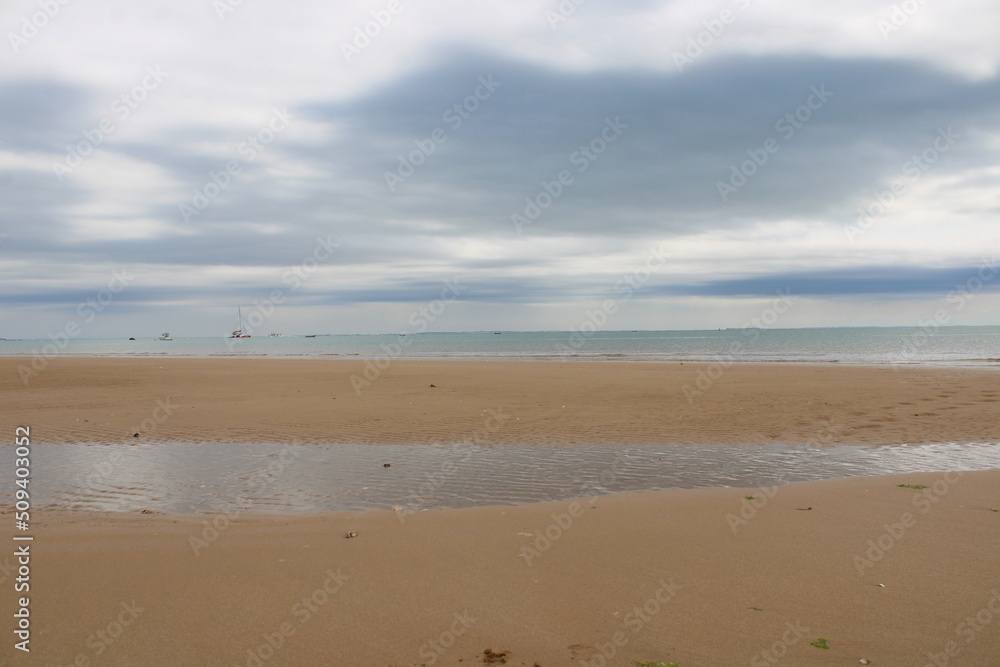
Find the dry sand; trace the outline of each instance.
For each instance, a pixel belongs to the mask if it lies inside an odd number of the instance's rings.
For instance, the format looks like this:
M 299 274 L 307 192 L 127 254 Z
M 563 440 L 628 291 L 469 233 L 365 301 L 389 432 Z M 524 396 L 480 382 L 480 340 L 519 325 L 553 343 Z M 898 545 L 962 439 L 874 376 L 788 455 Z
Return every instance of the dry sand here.
M 864 444 L 995 441 L 1000 439 L 1000 374 L 993 370 L 787 365 L 733 365 L 711 382 L 706 364 L 596 362 L 396 361 L 356 393 L 350 379 L 365 373 L 364 361 L 263 359 L 143 359 L 57 358 L 25 387 L 15 370 L 25 359 L 0 358 L 0 428 L 9 433 L 16 421 L 33 425 L 39 442 L 117 441 L 135 434 L 157 440 L 216 441 L 220 440 L 385 443 L 465 442 L 479 436 L 494 444 L 650 443 L 707 444 L 819 443 Z M 491 409 L 506 415 L 500 430 L 486 431 Z M 684 389 L 697 390 L 700 376 L 703 394 L 695 396 Z
M 392 512 L 344 513 L 298 518 L 240 516 L 231 522 L 217 517 L 218 535 L 205 529 L 212 517 L 44 515 L 35 533 L 32 654 L 8 664 L 69 665 L 80 656 L 99 665 L 256 665 L 248 650 L 268 658 L 266 665 L 482 665 L 483 650 L 509 651 L 507 665 L 601 665 L 600 650 L 612 655 L 607 665 L 628 665 L 633 660 L 673 661 L 681 666 L 770 664 L 763 650 L 787 665 L 851 665 L 866 657 L 875 665 L 923 665 L 954 643 L 951 665 L 999 665 L 1000 656 L 1000 470 L 960 475 L 920 474 L 797 484 L 770 490 L 709 489 L 606 496 L 579 502 L 422 512 L 400 519 Z M 11 657 L 11 636 L 7 633 L 0 656 Z M 896 486 L 901 483 L 927 485 L 923 492 Z M 760 505 L 752 514 L 746 495 L 753 495 Z M 825 637 L 829 650 L 810 645 Z M 280 649 L 267 651 L 268 635 Z
M 633 659 L 695 665 L 851 665 L 864 658 L 874 665 L 1000 665 L 1000 470 L 959 474 L 934 473 L 796 484 L 776 489 L 710 489 L 618 495 L 537 505 L 400 513 L 376 512 L 298 516 L 154 516 L 35 512 L 31 564 L 32 653 L 15 652 L 10 628 L 0 649 L 0 665 L 482 665 L 485 649 L 505 654 L 506 665 L 629 665 Z M 681 390 L 696 380 L 699 366 L 619 363 L 398 362 L 356 397 L 348 380 L 362 363 L 258 360 L 145 360 L 59 359 L 25 389 L 12 374 L 16 361 L 2 360 L 3 429 L 29 423 L 36 447 L 68 440 L 121 440 L 153 413 L 158 397 L 180 407 L 142 434 L 147 438 L 424 442 L 468 439 L 481 428 L 488 408 L 511 415 L 491 443 L 809 442 L 835 432 L 834 442 L 997 441 L 996 374 L 974 371 L 788 366 L 734 366 L 690 405 Z M 0 556 L 0 578 L 11 587 L 13 555 Z M 13 627 L 14 593 L 7 587 L 2 614 Z

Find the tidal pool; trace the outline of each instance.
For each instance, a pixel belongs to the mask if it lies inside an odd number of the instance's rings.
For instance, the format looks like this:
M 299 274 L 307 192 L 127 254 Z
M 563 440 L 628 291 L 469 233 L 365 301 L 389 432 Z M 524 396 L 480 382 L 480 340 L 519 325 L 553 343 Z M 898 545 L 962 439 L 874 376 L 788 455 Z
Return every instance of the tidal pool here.
M 234 443 L 200 444 L 175 443 L 39 445 L 33 445 L 31 489 L 33 507 L 106 511 L 188 513 L 222 511 L 282 513 L 403 508 L 414 510 L 538 502 L 619 492 L 695 487 L 755 487 L 824 479 L 917 472 L 1000 468 L 1000 443 L 942 444 L 911 446 L 793 448 L 785 446 L 516 446 L 432 445 L 408 446 L 335 444 L 317 445 Z M 13 479 L 13 445 L 0 446 L 0 466 L 5 479 Z M 6 490 L 1 496 L 10 504 L 13 496 Z

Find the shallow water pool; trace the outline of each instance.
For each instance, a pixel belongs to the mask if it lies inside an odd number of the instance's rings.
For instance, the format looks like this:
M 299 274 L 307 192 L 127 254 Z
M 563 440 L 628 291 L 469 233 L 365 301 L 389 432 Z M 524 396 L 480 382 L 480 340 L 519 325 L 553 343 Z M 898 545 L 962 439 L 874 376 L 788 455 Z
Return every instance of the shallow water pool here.
M 32 456 L 32 503 L 36 507 L 131 512 L 145 510 L 173 513 L 224 511 L 285 513 L 402 508 L 414 510 L 539 502 L 617 492 L 700 487 L 754 487 L 824 479 L 926 471 L 1000 469 L 1000 443 L 942 444 L 912 446 L 794 448 L 783 446 L 572 446 L 492 447 L 468 445 L 403 446 L 330 444 L 326 445 L 142 443 L 34 445 Z M 12 479 L 13 446 L 0 446 L 0 469 L 5 479 Z M 13 501 L 8 491 L 3 500 Z

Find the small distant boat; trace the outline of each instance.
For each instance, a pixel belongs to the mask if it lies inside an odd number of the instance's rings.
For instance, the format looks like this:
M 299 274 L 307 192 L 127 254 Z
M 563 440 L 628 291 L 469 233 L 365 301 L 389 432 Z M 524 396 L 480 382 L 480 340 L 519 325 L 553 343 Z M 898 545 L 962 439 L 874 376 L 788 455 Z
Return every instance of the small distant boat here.
M 281 333 L 275 332 L 271 332 L 269 335 L 269 337 L 283 337 L 283 334 Z
M 130 337 L 129 339 L 130 341 L 134 341 L 137 339 L 134 337 Z
M 162 333 L 158 340 L 165 341 L 170 341 L 174 340 L 169 332 Z
M 305 335 L 306 338 L 313 338 L 317 337 L 317 335 Z
M 251 338 L 251 334 L 244 330 L 244 324 L 242 318 L 241 308 L 238 307 L 239 324 L 239 328 L 233 331 L 229 338 Z

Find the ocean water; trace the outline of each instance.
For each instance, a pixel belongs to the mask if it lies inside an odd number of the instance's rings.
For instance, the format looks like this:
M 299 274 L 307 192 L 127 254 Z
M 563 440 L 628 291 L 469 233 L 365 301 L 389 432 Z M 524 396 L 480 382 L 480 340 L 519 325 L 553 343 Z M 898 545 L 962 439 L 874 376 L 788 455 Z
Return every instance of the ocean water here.
M 932 331 L 919 328 L 739 329 L 692 331 L 499 332 L 293 336 L 240 339 L 176 337 L 174 341 L 110 339 L 71 339 L 67 341 L 29 340 L 0 341 L 0 355 L 33 356 L 74 355 L 128 357 L 213 357 L 220 356 L 253 357 L 470 359 L 487 358 L 664 361 L 800 362 L 807 363 L 836 362 L 856 364 L 904 364 L 1000 366 L 1000 326 L 944 327 Z

